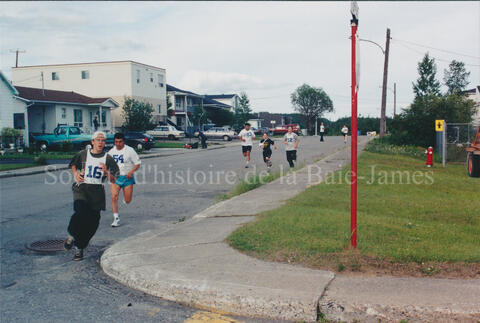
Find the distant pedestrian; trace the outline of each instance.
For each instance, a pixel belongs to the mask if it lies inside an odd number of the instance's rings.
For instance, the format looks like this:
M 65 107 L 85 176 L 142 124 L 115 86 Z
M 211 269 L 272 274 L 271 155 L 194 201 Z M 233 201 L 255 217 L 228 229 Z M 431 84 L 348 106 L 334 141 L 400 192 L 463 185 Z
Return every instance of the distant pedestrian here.
M 242 153 L 246 160 L 245 168 L 249 168 L 250 156 L 253 144 L 253 140 L 255 137 L 254 131 L 250 130 L 250 124 L 246 122 L 245 127 L 245 128 L 241 130 L 238 136 L 238 137 L 242 142 Z
M 97 116 L 94 116 L 93 123 L 94 127 L 94 131 L 97 131 L 99 126 L 99 122 Z
M 101 210 L 105 210 L 105 191 L 102 182 L 106 176 L 113 183 L 119 171 L 116 161 L 103 150 L 105 146 L 106 136 L 104 132 L 98 131 L 93 134 L 91 143 L 93 147 L 92 150 L 88 148 L 77 153 L 72 159 L 69 165 L 74 175 L 75 181 L 72 187 L 74 203 L 74 213 L 71 217 L 68 227 L 69 236 L 65 240 L 64 245 L 65 249 L 69 250 L 74 247 L 75 251 L 73 260 L 83 260 L 83 251 L 98 229 Z
M 206 140 L 207 142 L 207 137 L 200 129 L 199 131 L 199 135 L 198 135 L 200 139 L 201 143 L 202 149 L 206 149 L 207 147 Z
M 299 138 L 297 134 L 293 132 L 293 128 L 290 126 L 288 126 L 287 131 L 288 131 L 284 136 L 284 143 L 286 146 L 286 157 L 289 164 L 290 168 L 294 168 L 294 161 L 296 161 L 297 157 L 297 150 L 299 143 Z
M 320 141 L 323 142 L 324 140 L 324 139 L 325 127 L 323 122 L 321 122 L 320 129 Z
M 113 227 L 119 227 L 119 222 L 118 201 L 120 193 L 123 189 L 123 199 L 126 204 L 128 204 L 132 201 L 133 195 L 133 189 L 135 182 L 134 172 L 136 172 L 140 167 L 141 161 L 135 150 L 131 147 L 125 144 L 124 138 L 125 138 L 123 133 L 116 133 L 114 136 L 114 147 L 108 152 L 116 162 L 120 172 L 118 177 L 115 182 L 110 185 L 111 189 L 112 201 L 113 221 L 111 225 Z
M 344 125 L 341 131 L 343 133 L 344 137 L 344 142 L 346 145 L 348 137 L 348 132 L 349 130 L 347 126 L 345 125 Z
M 268 139 L 268 135 L 266 132 L 263 134 L 263 138 L 260 142 L 259 146 L 262 147 L 263 151 L 263 159 L 269 171 L 272 165 L 271 159 L 272 153 L 271 147 L 272 145 L 276 151 L 277 147 L 273 140 L 272 141 L 269 137 Z

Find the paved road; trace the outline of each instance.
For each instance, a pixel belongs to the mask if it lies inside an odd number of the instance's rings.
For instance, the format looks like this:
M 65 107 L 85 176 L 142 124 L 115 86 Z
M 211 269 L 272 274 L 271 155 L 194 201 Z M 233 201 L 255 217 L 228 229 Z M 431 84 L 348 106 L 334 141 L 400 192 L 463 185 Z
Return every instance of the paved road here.
M 102 251 L 111 244 L 137 233 L 170 225 L 184 218 L 189 218 L 214 203 L 217 195 L 227 192 L 234 186 L 234 181 L 252 172 L 254 168 L 244 169 L 240 147 L 229 147 L 221 149 L 167 157 L 145 159 L 141 171 L 137 176 L 133 205 L 120 205 L 121 227 L 111 228 L 111 209 L 108 202 L 107 211 L 103 212 L 99 229 L 86 252 L 86 259 L 81 262 L 72 262 L 72 253 L 40 254 L 26 250 L 25 244 L 42 239 L 63 238 L 72 211 L 71 176 L 68 171 L 0 179 L 1 247 L 1 298 L 0 321 L 5 322 L 31 321 L 40 322 L 75 321 L 128 322 L 132 321 L 161 322 L 182 322 L 193 315 L 197 310 L 149 296 L 129 289 L 107 277 L 101 270 L 98 263 Z M 328 137 L 326 142 L 320 143 L 316 137 L 302 138 L 299 154 L 299 163 L 308 163 L 344 145 L 341 137 Z M 275 151 L 273 157 L 274 168 L 287 166 L 283 144 L 277 139 L 279 150 Z M 252 165 L 256 166 L 258 171 L 264 169 L 260 149 L 254 145 Z M 241 318 L 248 322 L 270 322 L 266 320 Z

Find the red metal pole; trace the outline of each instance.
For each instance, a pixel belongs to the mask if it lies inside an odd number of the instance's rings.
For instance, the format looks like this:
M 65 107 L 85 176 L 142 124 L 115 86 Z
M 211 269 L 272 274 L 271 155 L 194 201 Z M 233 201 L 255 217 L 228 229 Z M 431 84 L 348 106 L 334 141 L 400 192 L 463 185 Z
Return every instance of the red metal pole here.
M 352 104 L 351 127 L 351 244 L 353 248 L 357 248 L 357 91 L 356 68 L 356 40 L 357 24 L 353 20 L 351 25 L 352 35 L 351 39 L 352 53 L 352 73 L 351 77 L 352 83 L 351 92 Z

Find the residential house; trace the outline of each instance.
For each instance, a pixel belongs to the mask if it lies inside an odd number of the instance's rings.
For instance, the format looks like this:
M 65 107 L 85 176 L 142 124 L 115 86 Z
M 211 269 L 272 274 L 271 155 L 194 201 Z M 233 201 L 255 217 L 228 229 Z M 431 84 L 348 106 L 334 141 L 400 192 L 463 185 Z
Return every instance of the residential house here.
M 239 96 L 236 94 L 221 94 L 219 95 L 205 95 L 205 98 L 220 102 L 230 107 L 230 111 L 234 113 L 238 109 L 239 105 Z
M 109 97 L 123 107 L 125 95 L 138 100 L 152 104 L 154 111 L 154 118 L 156 122 L 167 120 L 166 92 L 166 69 L 128 60 L 126 61 L 118 61 L 48 65 L 26 66 L 12 68 L 12 77 L 14 86 L 21 86 L 63 91 L 73 91 L 89 97 Z M 112 110 L 112 126 L 116 128 L 123 124 L 122 108 Z
M 223 109 L 230 111 L 231 110 L 231 106 L 221 102 L 211 99 L 206 96 L 200 95 L 193 92 L 180 89 L 168 84 L 167 85 L 167 94 L 173 110 L 174 112 L 169 121 L 175 125 L 179 129 L 191 133 L 197 125 L 194 125 L 191 119 L 192 115 L 197 107 L 202 108 L 209 112 L 213 112 Z
M 475 116 L 473 118 L 474 123 L 478 125 L 480 125 L 480 85 L 472 89 L 468 90 L 465 91 L 465 92 L 471 100 L 473 100 L 476 104 L 477 112 Z
M 19 130 L 23 130 L 25 139 L 28 140 L 28 128 L 26 128 L 25 120 L 25 116 L 27 113 L 27 103 L 24 101 L 19 99 L 18 96 L 19 95 L 18 91 L 10 82 L 0 70 L 0 130 L 4 128 L 14 128 Z
M 174 112 L 170 119 L 176 126 L 179 129 L 186 131 L 188 127 L 192 126 L 191 117 L 196 107 L 203 108 L 203 96 L 189 91 L 182 90 L 171 85 L 167 84 L 167 95 L 172 108 Z

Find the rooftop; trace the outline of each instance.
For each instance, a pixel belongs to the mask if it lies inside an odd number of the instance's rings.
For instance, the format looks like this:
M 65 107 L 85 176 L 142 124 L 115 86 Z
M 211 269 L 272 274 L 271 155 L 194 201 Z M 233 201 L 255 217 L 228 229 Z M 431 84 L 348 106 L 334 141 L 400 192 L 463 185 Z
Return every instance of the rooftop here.
M 94 98 L 90 97 L 71 91 L 62 91 L 36 88 L 16 86 L 15 87 L 19 93 L 18 97 L 32 101 L 59 102 L 71 103 L 90 104 L 99 104 L 104 102 L 108 100 L 112 100 L 117 105 L 119 104 L 110 98 Z
M 26 68 L 41 67 L 66 66 L 85 65 L 106 64 L 130 63 L 137 64 L 152 68 L 166 70 L 163 68 L 154 66 L 137 62 L 135 61 L 129 60 L 126 60 L 122 61 L 113 61 L 93 62 L 76 63 L 56 64 L 35 65 L 26 66 L 12 67 L 12 69 L 19 69 Z

